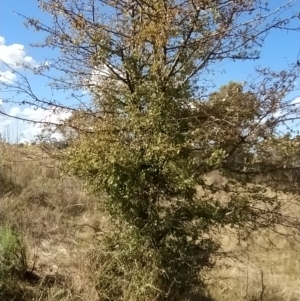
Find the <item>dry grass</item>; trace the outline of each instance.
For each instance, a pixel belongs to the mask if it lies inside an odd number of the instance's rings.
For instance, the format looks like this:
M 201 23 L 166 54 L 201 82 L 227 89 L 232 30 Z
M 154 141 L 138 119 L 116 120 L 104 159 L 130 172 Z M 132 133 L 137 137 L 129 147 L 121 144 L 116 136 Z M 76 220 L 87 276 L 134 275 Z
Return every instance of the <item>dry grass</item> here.
M 102 212 L 97 207 L 97 201 L 85 194 L 83 185 L 72 178 L 61 177 L 59 171 L 47 157 L 37 157 L 41 154 L 32 149 L 26 150 L 2 145 L 1 154 L 2 163 L 0 172 L 3 176 L 0 180 L 0 203 L 0 224 L 8 225 L 17 232 L 22 232 L 26 238 L 28 249 L 28 269 L 34 269 L 41 278 L 41 286 L 36 288 L 36 300 L 98 300 L 91 278 L 90 272 L 92 263 L 89 259 L 88 255 L 93 246 L 93 240 L 98 229 L 107 227 L 109 223 Z M 27 152 L 31 155 L 27 157 Z M 29 290 L 34 289 L 29 286 Z
M 266 230 L 262 231 L 256 233 L 245 241 L 238 243 L 237 237 L 229 230 L 219 235 L 223 250 L 232 255 L 232 259 L 221 259 L 217 261 L 217 268 L 207 275 L 213 298 L 217 300 L 232 301 L 240 301 L 244 300 L 251 301 L 300 301 L 300 236 L 290 232 L 290 230 L 283 227 L 278 227 L 278 233 L 271 232 Z M 278 196 L 285 204 L 282 209 L 286 215 L 300 218 L 299 204 L 300 204 L 299 196 L 291 195 L 280 193 Z M 222 184 L 227 181 L 218 174 L 214 174 L 208 179 L 210 183 Z M 275 193 L 268 189 L 266 194 L 273 197 Z
M 73 178 L 62 177 L 59 171 L 52 161 L 34 148 L 30 149 L 1 145 L 0 152 L 0 205 L 0 224 L 7 225 L 24 234 L 28 248 L 28 268 L 34 270 L 40 278 L 38 284 L 33 285 L 27 282 L 20 282 L 20 286 L 29 298 L 23 295 L 21 300 L 79 300 L 92 301 L 101 300 L 96 292 L 95 287 L 97 280 L 95 268 L 95 242 L 99 233 L 109 231 L 110 227 L 109 218 L 98 208 L 99 200 L 87 196 L 83 185 Z M 225 251 L 234 253 L 235 258 L 217 261 L 218 268 L 206 276 L 212 296 L 215 300 L 224 301 L 255 301 L 296 301 L 300 300 L 300 264 L 299 243 L 294 240 L 290 241 L 285 237 L 273 234 L 268 235 L 274 246 L 266 241 L 267 233 L 262 233 L 238 246 L 235 235 L 227 232 L 220 236 Z M 285 209 L 293 214 L 299 214 L 289 200 Z M 212 179 L 216 181 L 224 181 L 217 175 L 213 175 Z M 292 197 L 282 195 L 287 199 Z

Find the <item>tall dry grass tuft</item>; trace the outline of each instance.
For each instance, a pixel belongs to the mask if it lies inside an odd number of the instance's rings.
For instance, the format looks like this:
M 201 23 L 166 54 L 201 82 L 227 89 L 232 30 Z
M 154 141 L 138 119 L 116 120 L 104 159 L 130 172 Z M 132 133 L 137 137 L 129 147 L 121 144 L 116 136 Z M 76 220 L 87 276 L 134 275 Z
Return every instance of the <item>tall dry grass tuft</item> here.
M 99 300 L 91 281 L 90 266 L 87 257 L 94 239 L 95 233 L 102 223 L 105 227 L 109 226 L 108 220 L 103 213 L 99 211 L 97 200 L 87 195 L 84 191 L 84 185 L 72 178 L 63 177 L 55 162 L 44 154 L 36 147 L 18 147 L 14 145 L 2 144 L 0 150 L 0 225 L 7 225 L 14 231 L 21 233 L 26 239 L 28 251 L 28 269 L 33 271 L 39 279 L 38 284 L 33 286 L 25 281 L 20 283 L 19 289 L 23 292 L 24 300 Z
M 229 257 L 225 258 L 221 255 L 216 258 L 216 268 L 207 275 L 207 281 L 209 284 L 212 297 L 217 300 L 232 301 L 300 301 L 300 230 L 294 233 L 283 225 L 277 227 L 273 231 L 266 229 L 255 232 L 244 240 L 240 240 L 234 233 L 228 229 L 224 229 L 224 232 L 217 234 L 223 250 Z M 300 218 L 300 199 L 299 194 L 295 195 L 291 195 L 277 192 L 277 196 L 281 199 L 284 205 L 282 208 L 283 213 L 291 217 Z M 266 193 L 269 197 L 276 195 L 268 188 Z M 218 176 L 214 178 L 219 182 L 225 181 Z

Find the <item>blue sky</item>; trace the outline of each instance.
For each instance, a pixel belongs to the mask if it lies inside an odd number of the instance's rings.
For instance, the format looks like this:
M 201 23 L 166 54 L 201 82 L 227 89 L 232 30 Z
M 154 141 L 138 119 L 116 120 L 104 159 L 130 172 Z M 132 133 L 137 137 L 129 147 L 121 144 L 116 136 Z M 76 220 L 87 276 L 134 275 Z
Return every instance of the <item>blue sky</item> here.
M 19 60 L 33 63 L 43 61 L 54 54 L 49 51 L 29 47 L 30 43 L 39 41 L 44 35 L 38 32 L 33 32 L 32 29 L 27 30 L 23 24 L 23 19 L 14 12 L 18 12 L 29 16 L 33 16 L 46 22 L 50 20 L 49 16 L 45 14 L 39 9 L 37 0 L 2 0 L 0 4 L 0 43 L 1 51 L 0 56 L 6 55 L 6 58 Z M 215 74 L 212 80 L 219 85 L 226 84 L 229 80 L 241 82 L 247 80 L 248 76 L 254 75 L 254 68 L 259 65 L 278 70 L 286 68 L 288 64 L 294 63 L 297 59 L 300 48 L 300 32 L 274 31 L 267 39 L 259 61 L 238 63 L 229 62 L 224 62 L 216 66 L 214 70 Z M 0 133 L 9 131 L 12 137 L 23 134 L 27 139 L 31 139 L 40 130 L 20 121 L 13 120 L 0 115 Z M 45 113 L 24 107 L 7 106 L 2 104 L 2 109 L 7 113 L 21 117 L 30 118 L 37 120 L 40 118 L 45 117 Z M 41 93 L 46 94 L 50 92 L 46 88 L 46 83 L 42 81 L 34 79 L 32 82 L 35 90 L 39 95 Z M 272 0 L 271 3 L 275 6 L 286 1 L 280 0 Z M 300 12 L 300 0 L 295 7 L 294 10 Z M 62 94 L 54 96 L 61 99 L 66 96 Z M 0 64 L 0 72 L 5 72 L 4 68 Z M 0 89 L 0 99 L 5 97 Z M 52 120 L 58 117 L 48 117 Z M 291 96 L 298 97 L 298 93 Z M 227 72 L 223 73 L 224 69 Z

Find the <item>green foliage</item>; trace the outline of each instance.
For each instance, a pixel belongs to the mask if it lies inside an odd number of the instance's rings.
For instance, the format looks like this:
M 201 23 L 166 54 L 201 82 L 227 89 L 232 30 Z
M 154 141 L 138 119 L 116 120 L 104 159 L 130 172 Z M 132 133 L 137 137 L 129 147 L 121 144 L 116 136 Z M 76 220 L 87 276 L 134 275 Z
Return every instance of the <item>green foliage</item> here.
M 0 273 L 0 296 L 3 298 L 16 294 L 16 297 L 18 291 L 18 287 L 16 284 L 18 279 L 22 279 L 27 269 L 26 250 L 25 244 L 20 236 L 15 233 L 12 229 L 7 226 L 0 226 L 0 264 L 1 268 Z
M 202 297 L 204 292 L 204 284 L 199 282 L 198 274 L 200 261 L 203 268 L 207 264 L 205 256 L 210 246 L 203 242 L 199 244 L 199 248 L 192 253 L 191 246 L 194 243 L 187 243 L 185 246 L 174 237 L 173 242 L 171 240 L 168 248 L 156 250 L 152 247 L 148 240 L 135 229 L 130 227 L 116 229 L 112 235 L 102 237 L 96 246 L 92 259 L 95 264 L 95 269 L 99 279 L 96 287 L 100 296 L 104 300 L 122 300 L 126 301 L 133 300 L 177 300 L 178 295 L 185 297 L 191 292 L 197 293 Z M 205 248 L 205 255 L 203 251 Z
M 157 92 L 155 88 L 155 82 L 146 85 L 137 86 L 137 92 L 130 94 L 120 87 L 122 98 L 126 105 L 122 109 L 122 113 L 118 114 L 119 107 L 111 105 L 110 109 L 116 112 L 116 116 L 107 122 L 96 121 L 92 125 L 100 131 L 91 136 L 81 136 L 67 152 L 67 165 L 77 175 L 87 180 L 95 193 L 108 195 L 104 206 L 114 216 L 120 216 L 135 231 L 154 254 L 157 259 L 153 268 L 165 272 L 164 281 L 156 279 L 157 291 L 162 291 L 159 298 L 173 300 L 180 298 L 189 288 L 193 288 L 201 283 L 198 276 L 199 271 L 205 266 L 210 264 L 209 256 L 211 251 L 216 249 L 212 241 L 206 240 L 202 241 L 201 234 L 210 222 L 209 217 L 203 221 L 192 213 L 196 204 L 196 200 L 197 166 L 193 159 L 189 132 L 186 124 L 177 122 L 185 113 L 189 95 L 188 89 L 181 88 L 180 93 L 174 88 L 170 87 L 167 92 Z M 115 294 L 119 291 L 114 288 Z
M 80 134 L 65 152 L 65 168 L 87 181 L 93 193 L 106 196 L 102 204 L 114 217 L 123 219 L 133 232 L 127 236 L 124 245 L 131 245 L 130 239 L 138 239 L 136 244 L 145 246 L 155 259 L 151 267 L 153 271 L 165 271 L 151 275 L 159 294 L 159 300 L 181 300 L 185 294 L 203 286 L 200 274 L 201 270 L 214 266 L 211 257 L 218 248 L 218 244 L 210 234 L 226 226 L 236 230 L 242 239 L 246 238 L 251 232 L 262 227 L 270 228 L 282 222 L 279 199 L 267 196 L 262 186 L 254 184 L 256 172 L 260 172 L 259 156 L 254 155 L 253 149 L 262 147 L 262 138 L 258 132 L 254 141 L 244 143 L 239 140 L 242 134 L 248 135 L 259 113 L 258 101 L 251 93 L 243 92 L 240 85 L 232 83 L 211 96 L 210 101 L 199 103 L 195 109 L 187 109 L 186 99 L 173 97 L 171 101 L 169 95 L 162 94 L 161 98 L 153 97 L 150 83 L 147 96 L 148 108 L 140 113 L 136 113 L 136 107 L 129 105 L 124 107 L 124 112 L 110 120 L 90 120 L 96 131 L 92 134 Z M 206 173 L 217 168 L 226 175 L 230 182 L 225 186 L 207 185 L 205 179 Z M 139 264 L 137 270 L 131 270 L 133 264 L 132 260 L 144 260 L 150 256 L 144 251 L 139 255 L 120 253 L 125 256 L 120 261 L 129 261 L 126 273 L 145 273 Z M 114 294 L 111 299 L 123 298 L 124 291 L 130 293 L 128 287 L 117 288 L 111 287 Z M 184 120 L 200 113 L 204 114 L 204 118 L 192 118 L 188 123 L 180 122 L 182 115 Z M 205 195 L 199 196 L 196 191 L 197 184 L 206 190 Z M 133 96 L 127 95 L 123 97 L 130 105 Z M 115 271 L 114 278 L 123 277 L 121 271 Z M 218 197 L 221 192 L 225 199 L 222 203 Z M 241 101 L 245 102 L 247 106 L 240 108 Z M 295 226 L 297 221 L 292 221 L 291 226 Z M 222 100 L 225 95 L 226 99 L 224 106 Z M 116 283 L 110 279 L 107 284 Z M 188 90 L 183 94 L 188 97 Z M 245 184 L 253 182 L 250 186 Z M 133 301 L 143 297 L 139 296 Z M 208 131 L 213 126 L 214 130 Z
M 98 274 L 98 282 L 96 286 L 101 299 L 106 300 L 149 300 L 150 297 L 154 299 L 162 293 L 157 287 L 161 272 L 156 264 L 157 259 L 155 253 L 152 249 L 148 247 L 147 242 L 135 231 L 129 230 L 119 231 L 114 232 L 113 236 L 104 236 L 96 247 L 95 252 L 92 257 L 95 264 L 96 273 Z

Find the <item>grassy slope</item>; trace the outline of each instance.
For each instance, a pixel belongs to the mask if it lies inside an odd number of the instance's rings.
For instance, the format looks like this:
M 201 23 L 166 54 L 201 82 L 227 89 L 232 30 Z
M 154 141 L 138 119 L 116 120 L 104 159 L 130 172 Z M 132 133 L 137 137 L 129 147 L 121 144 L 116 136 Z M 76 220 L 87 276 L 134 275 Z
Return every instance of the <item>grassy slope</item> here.
M 84 300 L 88 301 L 99 300 L 95 287 L 97 271 L 94 262 L 94 257 L 97 252 L 97 237 L 110 229 L 108 217 L 97 208 L 98 200 L 85 194 L 83 185 L 75 179 L 61 176 L 58 170 L 49 159 L 35 149 L 16 148 L 2 145 L 0 149 L 0 201 L 0 225 L 6 224 L 24 235 L 28 248 L 28 270 L 34 270 L 40 279 L 36 284 L 20 280 L 18 289 L 22 291 L 19 300 Z M 219 260 L 217 269 L 207 275 L 207 280 L 210 284 L 212 295 L 216 300 L 233 301 L 247 300 L 282 301 L 293 301 L 300 300 L 300 266 L 299 243 L 274 234 L 268 235 L 263 233 L 237 247 L 235 235 L 228 232 L 220 236 L 224 250 L 232 252 L 236 257 L 231 260 Z M 212 175 L 210 181 L 224 181 L 219 175 Z M 287 204 L 291 204 L 292 199 L 285 195 L 281 196 L 287 199 Z M 296 207 L 292 205 L 289 209 L 294 215 Z M 268 237 L 273 242 L 273 246 L 266 242 Z

